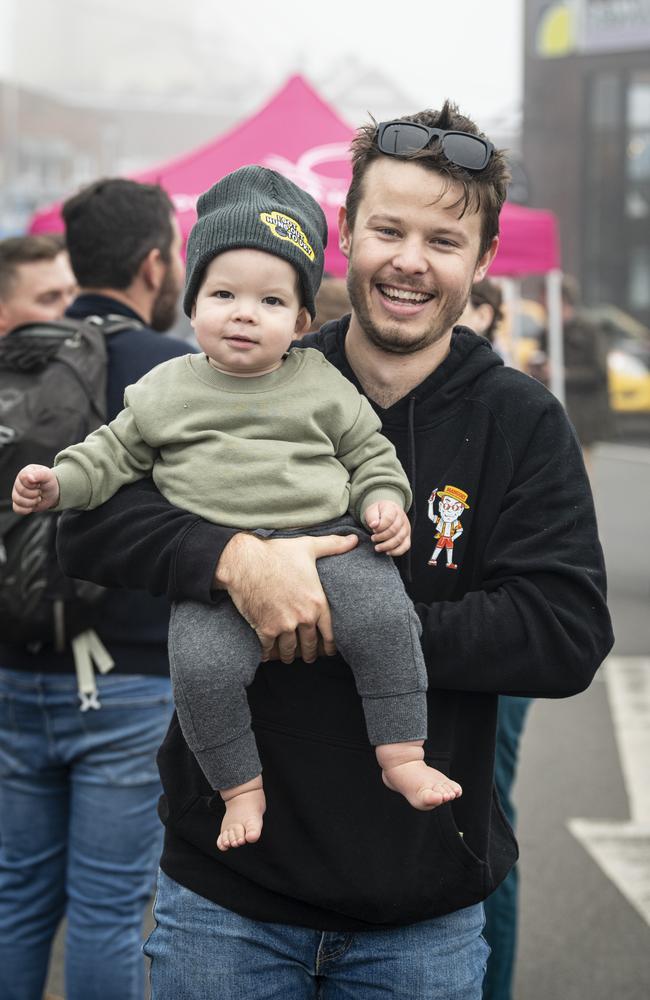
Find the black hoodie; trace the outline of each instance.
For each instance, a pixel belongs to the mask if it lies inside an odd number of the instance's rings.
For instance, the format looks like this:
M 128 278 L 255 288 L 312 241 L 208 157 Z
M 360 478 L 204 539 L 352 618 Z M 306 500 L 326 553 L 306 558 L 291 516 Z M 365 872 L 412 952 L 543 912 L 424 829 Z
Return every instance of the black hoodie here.
M 263 766 L 268 807 L 260 842 L 222 854 L 214 847 L 223 810 L 220 797 L 211 792 L 174 719 L 158 757 L 164 788 L 160 811 L 167 830 L 161 866 L 177 883 L 247 917 L 342 932 L 404 924 L 451 912 L 484 899 L 505 876 L 516 858 L 516 843 L 492 790 L 497 693 L 559 697 L 582 691 L 613 644 L 605 600 L 605 575 L 591 495 L 578 444 L 561 406 L 537 381 L 504 366 L 484 338 L 456 327 L 447 359 L 415 389 L 388 410 L 375 407 L 410 479 L 414 494 L 411 552 L 397 563 L 423 623 L 423 641 L 429 676 L 429 735 L 425 746 L 426 760 L 463 784 L 463 798 L 430 812 L 418 812 L 385 788 L 366 735 L 361 706 L 349 668 L 339 656 L 311 664 L 262 663 L 248 695 Z M 216 559 L 232 533 L 169 506 L 149 484 L 136 484 L 94 512 L 65 515 L 61 541 L 66 571 L 107 584 L 141 586 L 179 598 L 208 599 Z M 320 350 L 360 389 L 344 353 L 348 316 L 301 341 Z M 445 496 L 463 508 L 446 526 L 438 519 Z M 449 569 L 447 548 L 430 564 L 439 535 L 455 535 Z

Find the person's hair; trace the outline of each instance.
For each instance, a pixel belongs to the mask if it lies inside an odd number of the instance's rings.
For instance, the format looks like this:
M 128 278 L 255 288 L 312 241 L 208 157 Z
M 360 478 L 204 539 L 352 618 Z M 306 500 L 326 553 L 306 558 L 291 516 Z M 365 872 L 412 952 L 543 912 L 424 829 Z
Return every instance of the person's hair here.
M 0 298 L 4 298 L 10 294 L 16 277 L 16 270 L 21 265 L 44 261 L 52 261 L 66 248 L 62 236 L 57 235 L 30 235 L 10 237 L 0 241 Z
M 120 178 L 98 179 L 64 202 L 62 213 L 66 228 L 66 241 L 73 273 L 81 287 L 125 289 L 132 283 L 143 260 L 152 249 L 158 249 L 164 261 L 168 263 L 173 236 L 172 221 L 173 206 L 169 197 L 161 187 Z
M 349 298 L 345 279 L 325 275 L 315 299 L 316 313 L 309 330 L 314 331 L 319 330 L 323 324 L 329 321 L 340 318 L 351 311 L 351 304 Z
M 486 167 L 480 171 L 472 172 L 451 163 L 443 154 L 440 142 L 434 140 L 428 148 L 397 158 L 415 162 L 444 176 L 450 185 L 456 181 L 463 189 L 457 204 L 461 217 L 467 212 L 480 212 L 482 217 L 480 256 L 484 254 L 499 231 L 499 215 L 507 194 L 510 173 L 504 151 L 494 150 Z M 363 193 L 363 179 L 371 163 L 385 155 L 379 150 L 375 142 L 377 123 L 373 120 L 359 128 L 351 144 L 352 164 L 352 179 L 346 198 L 347 225 L 352 229 Z M 473 121 L 460 113 L 455 104 L 446 101 L 440 111 L 428 110 L 404 117 L 399 120 L 422 124 L 432 128 L 461 131 L 485 138 Z
M 478 308 L 483 304 L 491 305 L 493 312 L 493 317 L 489 327 L 482 333 L 491 343 L 504 317 L 503 304 L 503 295 L 499 285 L 487 278 L 473 284 L 470 293 L 470 299 L 474 308 Z

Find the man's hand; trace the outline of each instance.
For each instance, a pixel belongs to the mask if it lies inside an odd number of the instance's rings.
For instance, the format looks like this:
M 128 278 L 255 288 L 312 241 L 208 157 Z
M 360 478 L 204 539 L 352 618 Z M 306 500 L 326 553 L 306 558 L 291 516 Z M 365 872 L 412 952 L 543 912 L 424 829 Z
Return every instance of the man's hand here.
M 299 655 L 306 662 L 314 662 L 319 651 L 319 638 L 323 653 L 332 656 L 336 651 L 330 611 L 316 568 L 316 559 L 344 553 L 355 547 L 359 539 L 354 534 L 346 536 L 333 535 L 318 537 L 305 536 L 288 539 L 261 539 L 251 534 L 241 533 L 234 536 L 223 550 L 215 575 L 215 587 L 226 590 L 240 613 L 256 632 L 261 643 L 263 662 L 276 653 L 283 662 L 290 663 Z
M 54 473 L 49 467 L 33 464 L 23 468 L 17 475 L 12 492 L 12 504 L 14 512 L 21 515 L 26 515 L 36 512 L 41 512 L 56 506 L 59 500 L 59 483 Z
M 405 511 L 396 503 L 392 501 L 380 501 L 365 508 L 364 515 L 367 526 L 372 532 L 371 539 L 377 552 L 384 552 L 392 556 L 398 556 L 404 554 L 410 547 L 410 540 L 411 528 Z

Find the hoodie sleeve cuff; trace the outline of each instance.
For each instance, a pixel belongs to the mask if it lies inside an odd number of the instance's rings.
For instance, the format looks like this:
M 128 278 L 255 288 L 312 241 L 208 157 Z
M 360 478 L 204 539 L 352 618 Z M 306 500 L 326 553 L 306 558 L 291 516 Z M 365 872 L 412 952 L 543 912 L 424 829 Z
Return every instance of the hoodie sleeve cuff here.
M 225 547 L 238 530 L 218 526 L 197 518 L 192 523 L 179 543 L 175 560 L 173 579 L 173 592 L 169 594 L 171 599 L 187 599 L 199 601 L 203 603 L 217 603 L 224 598 L 225 591 L 214 590 L 214 576 L 220 558 Z

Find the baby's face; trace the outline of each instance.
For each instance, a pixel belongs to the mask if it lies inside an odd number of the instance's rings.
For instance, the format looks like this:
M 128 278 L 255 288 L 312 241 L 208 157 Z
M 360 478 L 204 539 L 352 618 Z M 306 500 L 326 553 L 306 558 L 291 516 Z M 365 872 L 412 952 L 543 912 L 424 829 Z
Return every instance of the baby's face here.
M 283 356 L 292 341 L 306 331 L 310 324 L 309 314 L 300 304 L 297 272 L 286 260 L 256 249 L 235 249 L 223 253 L 214 258 L 206 268 L 192 313 L 191 321 L 200 347 L 218 370 L 242 377 L 265 374 L 279 367 Z

